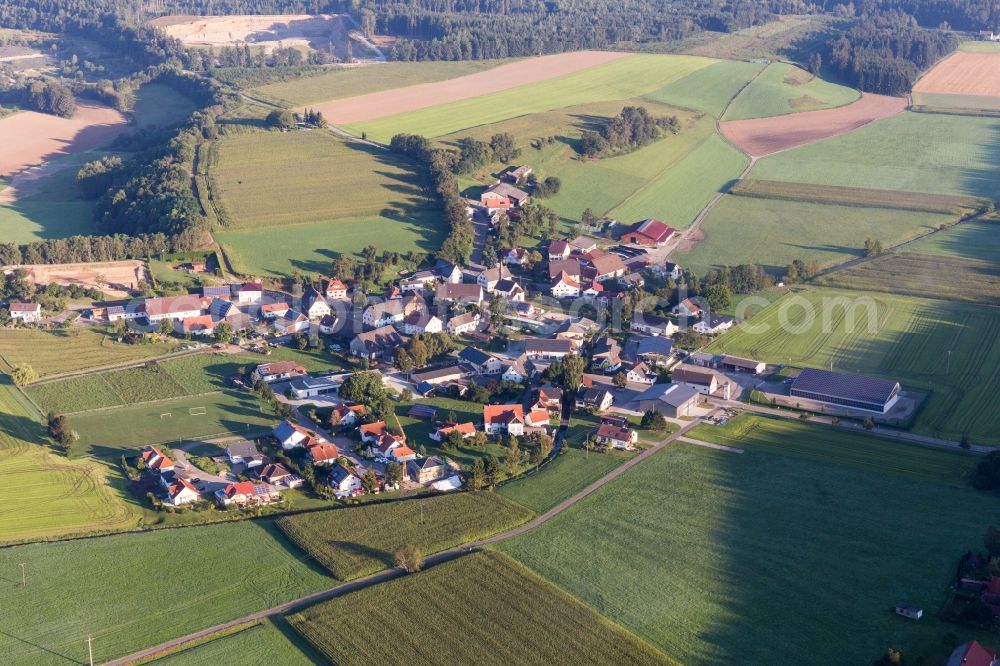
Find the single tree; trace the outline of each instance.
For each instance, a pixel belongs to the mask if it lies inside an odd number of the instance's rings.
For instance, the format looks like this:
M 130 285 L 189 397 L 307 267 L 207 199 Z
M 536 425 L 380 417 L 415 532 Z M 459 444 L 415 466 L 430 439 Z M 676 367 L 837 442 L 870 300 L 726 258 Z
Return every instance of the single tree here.
M 403 477 L 403 466 L 397 462 L 389 462 L 385 468 L 385 478 L 388 483 L 393 484 L 399 483 Z
M 473 463 L 467 484 L 471 490 L 480 490 L 485 487 L 487 482 L 485 468 L 482 458 L 477 458 Z
M 649 410 L 644 413 L 640 423 L 642 428 L 655 431 L 664 431 L 667 427 L 667 422 L 663 414 L 655 410 Z
M 625 372 L 619 371 L 614 375 L 613 380 L 613 385 L 619 388 L 623 388 L 627 386 L 627 376 Z
M 231 325 L 225 321 L 221 321 L 215 328 L 214 336 L 217 341 L 221 343 L 229 343 L 233 335 L 233 330 Z
M 397 565 L 402 568 L 408 573 L 419 572 L 423 565 L 423 556 L 418 546 L 411 543 L 407 543 L 398 549 L 395 554 L 395 561 Z

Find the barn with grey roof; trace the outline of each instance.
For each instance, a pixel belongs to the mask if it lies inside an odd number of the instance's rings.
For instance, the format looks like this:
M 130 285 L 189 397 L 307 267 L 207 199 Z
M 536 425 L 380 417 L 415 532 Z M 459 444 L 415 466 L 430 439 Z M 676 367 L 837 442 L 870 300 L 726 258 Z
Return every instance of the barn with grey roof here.
M 858 409 L 884 414 L 896 403 L 901 388 L 898 382 L 861 375 L 844 374 L 825 370 L 806 368 L 792 381 L 790 393 L 793 396 Z

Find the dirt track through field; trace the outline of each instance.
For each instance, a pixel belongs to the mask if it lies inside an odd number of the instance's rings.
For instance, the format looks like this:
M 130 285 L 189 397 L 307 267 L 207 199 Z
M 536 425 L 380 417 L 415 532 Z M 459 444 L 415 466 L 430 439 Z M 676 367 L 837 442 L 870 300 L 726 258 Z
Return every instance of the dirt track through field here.
M 114 108 L 90 102 L 78 102 L 75 114 L 69 119 L 30 111 L 20 112 L 0 120 L 0 177 L 8 177 L 24 169 L 64 155 L 93 149 L 106 144 L 128 128 L 126 118 Z
M 857 102 L 838 108 L 749 120 L 727 121 L 720 123 L 720 129 L 725 138 L 752 157 L 758 158 L 824 139 L 853 131 L 875 120 L 893 116 L 904 111 L 907 106 L 907 99 L 865 93 Z
M 570 74 L 629 56 L 627 53 L 588 51 L 580 51 L 525 59 L 488 70 L 444 81 L 422 84 L 310 105 L 310 109 L 321 112 L 329 122 L 336 124 L 348 124 L 380 118 L 493 93 Z
M 1000 96 L 1000 53 L 980 53 L 956 52 L 938 64 L 916 83 L 913 89 L 914 93 L 928 93 L 985 96 Z

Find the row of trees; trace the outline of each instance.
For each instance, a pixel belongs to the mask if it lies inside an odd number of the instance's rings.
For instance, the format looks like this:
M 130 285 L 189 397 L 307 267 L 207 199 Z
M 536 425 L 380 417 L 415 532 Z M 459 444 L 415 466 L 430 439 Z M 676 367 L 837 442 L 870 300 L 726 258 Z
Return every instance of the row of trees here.
M 173 236 L 162 233 L 132 235 L 120 234 L 101 236 L 74 236 L 69 238 L 38 241 L 19 246 L 13 243 L 0 243 L 0 265 L 21 264 L 85 263 L 144 258 L 165 253 L 192 251 L 205 243 L 204 229 L 189 228 Z
M 518 158 L 521 152 L 516 145 L 515 138 L 509 133 L 496 133 L 490 139 L 488 143 L 469 137 L 463 137 L 457 142 L 458 150 L 454 157 L 453 172 L 460 174 L 468 174 L 493 162 L 508 163 Z
M 583 132 L 577 146 L 578 152 L 587 157 L 593 158 L 630 152 L 642 147 L 668 134 L 676 134 L 680 129 L 678 118 L 674 116 L 659 118 L 651 117 L 645 107 L 627 106 L 619 114 L 612 118 L 596 131 L 588 130 Z
M 76 108 L 76 102 L 71 89 L 58 80 L 45 80 L 35 79 L 0 89 L 0 102 L 18 106 L 22 108 L 68 118 L 72 116 Z

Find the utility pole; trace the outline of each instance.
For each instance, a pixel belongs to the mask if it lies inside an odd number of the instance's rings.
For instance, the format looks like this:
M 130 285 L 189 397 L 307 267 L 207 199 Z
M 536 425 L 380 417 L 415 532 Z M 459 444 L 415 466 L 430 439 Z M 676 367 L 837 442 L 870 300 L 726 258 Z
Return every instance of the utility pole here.
M 946 375 L 950 375 L 950 359 L 952 352 L 953 351 L 949 349 L 947 352 L 947 360 Z
M 94 662 L 93 658 L 92 643 L 92 637 L 88 634 L 87 640 L 88 644 L 89 664 L 93 666 Z
M 22 572 L 22 587 L 26 587 L 26 569 L 25 571 L 26 564 L 24 563 L 20 563 L 20 565 Z

